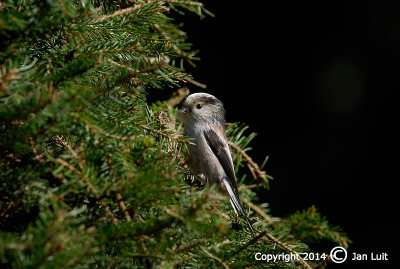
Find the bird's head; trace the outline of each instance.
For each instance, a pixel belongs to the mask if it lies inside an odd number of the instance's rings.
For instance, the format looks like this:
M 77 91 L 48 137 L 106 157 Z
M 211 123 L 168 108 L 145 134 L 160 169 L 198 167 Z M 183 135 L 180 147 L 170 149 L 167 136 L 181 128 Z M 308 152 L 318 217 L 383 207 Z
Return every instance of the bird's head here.
M 178 117 L 181 122 L 186 126 L 192 123 L 210 123 L 212 124 L 218 122 L 224 125 L 225 121 L 225 111 L 222 102 L 212 95 L 205 93 L 195 93 L 188 96 L 184 102 L 183 101 L 182 107 L 178 112 Z

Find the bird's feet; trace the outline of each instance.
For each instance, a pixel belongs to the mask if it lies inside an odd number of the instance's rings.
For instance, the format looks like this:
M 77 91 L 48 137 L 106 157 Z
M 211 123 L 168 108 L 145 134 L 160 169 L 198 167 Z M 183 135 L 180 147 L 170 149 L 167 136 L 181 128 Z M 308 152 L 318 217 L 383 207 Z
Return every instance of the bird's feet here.
M 185 170 L 186 174 L 184 180 L 188 185 L 193 186 L 200 188 L 203 188 L 205 186 L 196 174 L 192 173 L 190 170 L 186 169 Z

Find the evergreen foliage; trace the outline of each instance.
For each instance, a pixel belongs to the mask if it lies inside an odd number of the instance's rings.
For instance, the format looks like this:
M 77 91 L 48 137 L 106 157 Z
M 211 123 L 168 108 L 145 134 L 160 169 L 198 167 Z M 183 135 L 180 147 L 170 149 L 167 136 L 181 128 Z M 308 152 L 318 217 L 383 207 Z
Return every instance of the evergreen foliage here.
M 227 131 L 240 186 L 240 194 L 259 235 L 254 239 L 242 219 L 237 220 L 227 199 L 214 186 L 200 187 L 194 183 L 184 166 L 184 153 L 189 140 L 179 135 L 182 127 L 174 122 L 176 109 L 172 101 L 147 104 L 146 93 L 150 88 L 180 87 L 185 82 L 195 82 L 184 71 L 184 64 L 196 60 L 195 53 L 186 41 L 186 35 L 172 18 L 171 12 L 194 12 L 201 17 L 208 12 L 198 1 L 174 0 L 159 1 L 155 0 L 82 0 L 78 1 L 54 0 L 8 0 L 0 2 L 0 267 L 11 268 L 130 268 L 153 267 L 170 268 L 228 267 L 258 266 L 280 268 L 311 267 L 323 261 L 296 261 L 269 263 L 254 260 L 254 253 L 285 253 L 311 250 L 307 243 L 326 239 L 347 247 L 348 238 L 338 227 L 331 226 L 313 207 L 283 219 L 270 217 L 267 204 L 257 204 L 255 188 L 268 187 L 269 176 L 256 164 L 248 157 L 249 144 L 256 134 L 244 134 L 248 127 L 238 123 L 227 125 Z

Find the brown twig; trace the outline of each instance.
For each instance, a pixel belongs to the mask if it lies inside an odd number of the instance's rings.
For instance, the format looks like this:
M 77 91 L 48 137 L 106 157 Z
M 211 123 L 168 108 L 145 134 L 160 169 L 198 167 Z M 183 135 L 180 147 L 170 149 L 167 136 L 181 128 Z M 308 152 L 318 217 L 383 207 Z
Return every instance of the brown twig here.
M 171 262 L 171 265 L 175 266 L 176 265 L 186 262 L 186 261 L 194 259 L 194 258 L 193 256 L 189 256 L 187 257 L 186 257 L 180 260 L 176 260 Z
M 108 137 L 124 141 L 131 140 L 135 140 L 136 138 L 137 137 L 133 135 L 131 136 L 120 136 L 116 135 L 106 132 L 103 130 L 92 125 L 86 120 L 80 117 L 74 113 L 67 113 L 71 116 L 80 120 L 86 124 L 89 128 L 97 132 L 97 131 L 107 137 Z
M 237 253 L 238 254 L 249 247 L 251 245 L 258 243 L 259 239 L 265 237 L 281 247 L 286 250 L 292 253 L 298 253 L 282 242 L 271 234 L 266 230 L 256 236 L 243 246 L 236 251 L 235 253 L 230 256 L 233 257 L 237 257 Z M 312 269 L 312 267 L 306 262 L 304 260 L 301 256 L 302 255 L 298 255 L 299 259 L 298 262 L 304 267 L 308 269 Z
M 280 222 L 293 225 L 290 232 L 291 234 L 298 226 L 303 225 L 308 227 L 316 231 L 312 231 L 311 231 L 300 236 L 296 237 L 296 239 L 301 240 L 313 234 L 313 232 L 317 231 L 315 232 L 321 231 L 324 229 L 323 226 L 319 225 L 315 225 L 313 224 L 300 221 L 298 221 L 294 223 L 291 220 L 287 219 L 283 219 L 285 220 L 280 220 Z M 343 245 L 347 245 L 347 241 L 337 232 L 335 231 L 325 230 L 324 232 L 328 233 L 329 234 L 333 237 L 340 241 Z
M 98 17 L 96 21 L 100 21 L 112 18 L 119 16 L 128 14 L 140 9 L 151 4 L 158 2 L 160 2 L 160 0 L 151 0 L 146 3 L 142 4 L 135 4 L 134 6 L 123 9 L 117 11 L 112 14 L 108 15 L 103 15 Z
M 298 253 L 295 251 L 287 245 L 286 244 L 282 242 L 267 231 L 265 231 L 264 236 L 275 243 L 283 248 L 288 251 L 292 253 Z M 312 269 L 312 267 L 306 262 L 305 261 L 301 256 L 302 255 L 298 255 L 299 258 L 298 261 L 301 265 L 308 269 Z
M 320 269 L 325 268 L 325 267 L 331 260 L 331 259 L 330 255 L 326 255 L 326 258 L 320 263 L 313 268 L 316 269 Z
M 149 73 L 153 71 L 158 70 L 165 66 L 166 64 L 166 62 L 162 61 L 161 61 L 154 65 L 152 65 L 146 68 L 141 70 L 135 69 L 125 65 L 123 65 L 114 61 L 110 59 L 107 59 L 107 61 L 113 65 L 118 66 L 116 67 L 124 68 L 128 70 L 132 73 L 132 75 L 140 74 L 149 75 L 146 73 Z M 167 62 L 170 58 L 166 58 Z M 151 61 L 151 59 L 148 60 Z
M 203 250 L 204 252 L 212 258 L 218 261 L 225 269 L 229 269 L 229 266 L 222 260 L 208 251 L 204 249 Z
M 190 78 L 185 78 L 186 81 L 198 87 L 205 89 L 207 88 L 207 85 L 204 84 L 194 80 Z
M 190 93 L 190 91 L 188 87 L 183 87 L 173 92 L 172 96 L 168 99 L 167 99 L 166 103 L 171 107 L 173 107 L 177 105 L 183 101 Z
M 230 219 L 230 216 L 227 214 L 217 209 L 216 207 L 212 206 L 211 207 L 210 211 L 216 215 L 222 216 L 223 217 L 228 220 Z
M 136 257 L 137 258 L 141 257 L 154 258 L 158 259 L 165 260 L 165 257 L 160 255 L 153 254 L 147 253 L 135 253 L 131 256 L 134 258 Z
M 84 247 L 80 252 L 79 255 L 77 255 L 75 256 L 66 263 L 65 268 L 67 268 L 71 267 L 80 260 L 81 260 L 89 249 L 89 247 L 91 243 L 90 241 L 86 241 Z
M 199 239 L 199 240 L 193 243 L 186 245 L 182 247 L 181 247 L 175 251 L 171 251 L 172 254 L 176 255 L 182 253 L 184 253 L 202 244 L 204 244 L 208 242 L 206 239 Z
M 118 52 L 127 51 L 131 51 L 139 47 L 141 45 L 139 42 L 133 46 L 127 48 L 111 49 L 106 49 L 91 51 L 90 54 L 100 54 L 107 53 Z
M 238 187 L 239 192 L 240 190 L 251 189 L 261 187 L 263 186 L 263 183 L 258 183 L 260 184 L 243 185 Z
M 166 32 L 162 30 L 160 26 L 158 24 L 154 24 L 153 26 L 157 32 L 165 38 L 172 46 L 175 52 L 179 55 L 189 60 L 192 60 L 192 58 L 191 56 L 186 54 L 186 52 L 182 51 L 173 41 L 167 34 Z
M 90 182 L 87 177 L 83 176 L 82 175 L 75 167 L 68 162 L 61 158 L 56 158 L 56 161 L 62 165 L 62 166 L 66 167 L 80 177 L 85 184 L 89 189 L 91 193 L 97 197 L 97 191 L 94 187 Z
M 81 179 L 85 184 L 93 195 L 95 196 L 98 201 L 105 209 L 108 215 L 112 220 L 115 223 L 119 222 L 117 221 L 119 220 L 115 218 L 112 212 L 109 208 L 103 201 L 99 200 L 98 199 L 98 193 L 97 191 L 86 176 L 84 176 L 72 165 L 68 162 L 63 159 L 59 158 L 55 158 L 57 159 L 55 160 L 63 166 L 66 167 L 81 178 Z
M 21 77 L 16 75 L 18 71 L 17 69 L 13 68 L 10 69 L 9 68 L 3 78 L 2 72 L 0 70 L 0 93 L 3 91 L 7 91 L 8 94 L 11 95 L 11 93 L 7 86 L 13 80 L 20 79 Z
M 239 152 L 246 160 L 250 166 L 251 166 L 257 176 L 257 177 L 262 179 L 266 182 L 268 182 L 265 171 L 260 170 L 259 166 L 258 166 L 246 152 L 233 142 L 232 141 L 228 141 L 228 144 L 233 148 Z
M 152 128 L 145 125 L 133 122 L 130 122 L 133 124 L 144 129 L 160 135 L 168 138 L 174 140 L 187 144 L 188 144 L 194 145 L 194 143 L 183 139 L 179 137 L 174 137 L 169 134 L 162 132 L 163 131 L 156 130 Z
M 254 237 L 244 245 L 242 246 L 235 252 L 231 255 L 229 256 L 234 257 L 235 260 L 238 254 L 249 247 L 251 245 L 258 243 L 259 239 L 263 237 L 266 232 L 266 231 L 263 232 Z
M 193 1 L 189 1 L 175 0 L 164 0 L 164 2 L 177 4 L 190 5 L 194 6 L 203 7 L 203 3 Z
M 127 222 L 130 222 L 132 219 L 127 210 L 122 196 L 121 193 L 117 193 L 116 196 L 118 204 L 120 210 L 123 214 Z
M 177 213 L 170 209 L 164 206 L 161 206 L 163 207 L 159 207 L 163 210 L 169 215 L 180 220 L 180 221 L 184 222 L 184 220 L 183 216 L 182 216 L 178 213 Z
M 196 86 L 204 89 L 207 88 L 207 85 L 203 84 L 192 79 L 187 76 L 187 74 L 181 72 L 177 72 L 172 66 L 167 65 L 163 66 L 167 69 L 172 70 L 178 75 L 179 75 L 177 79 L 185 83 L 189 82 L 190 83 Z
M 63 0 L 59 0 L 60 5 L 62 8 L 62 12 L 63 10 L 64 15 L 67 15 L 67 11 L 64 3 Z
M 110 59 L 107 59 L 107 61 L 113 65 L 118 66 L 116 67 L 124 68 L 128 70 L 133 73 L 139 73 L 139 70 L 123 65 L 116 62 Z
M 245 204 L 250 207 L 266 220 L 268 223 L 272 224 L 274 223 L 273 219 L 269 216 L 257 206 L 250 201 L 246 199 L 242 199 Z

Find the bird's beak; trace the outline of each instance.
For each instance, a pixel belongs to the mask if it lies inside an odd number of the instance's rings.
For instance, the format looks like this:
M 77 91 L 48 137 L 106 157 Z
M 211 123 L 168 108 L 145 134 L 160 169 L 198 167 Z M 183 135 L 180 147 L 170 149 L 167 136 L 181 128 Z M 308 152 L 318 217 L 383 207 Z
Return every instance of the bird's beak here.
M 180 113 L 188 113 L 189 111 L 187 107 L 183 107 L 177 111 Z

